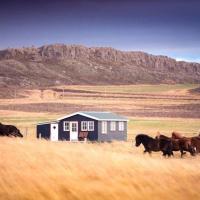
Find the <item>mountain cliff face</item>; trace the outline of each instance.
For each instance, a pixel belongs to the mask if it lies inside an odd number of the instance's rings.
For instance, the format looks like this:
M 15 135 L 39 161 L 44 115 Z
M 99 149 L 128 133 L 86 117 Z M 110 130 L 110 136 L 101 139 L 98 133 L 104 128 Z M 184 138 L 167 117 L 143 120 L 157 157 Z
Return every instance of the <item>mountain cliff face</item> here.
M 0 51 L 0 84 L 6 86 L 13 85 L 23 87 L 28 87 L 49 86 L 61 84 L 124 84 L 147 83 L 200 83 L 200 64 L 196 63 L 178 62 L 176 60 L 163 56 L 155 56 L 141 52 L 125 52 L 110 48 L 102 48 L 98 47 L 91 48 L 75 45 L 66 45 L 59 44 L 55 45 L 49 45 L 38 48 L 34 48 L 8 49 Z

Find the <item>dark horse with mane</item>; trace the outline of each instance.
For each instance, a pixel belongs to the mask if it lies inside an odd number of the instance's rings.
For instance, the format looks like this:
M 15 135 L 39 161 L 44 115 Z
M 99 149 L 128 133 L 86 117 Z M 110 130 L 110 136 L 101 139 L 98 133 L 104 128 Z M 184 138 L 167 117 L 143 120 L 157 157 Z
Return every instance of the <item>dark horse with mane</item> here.
M 170 138 L 164 135 L 160 135 L 156 137 L 156 138 L 160 140 L 160 148 L 166 147 L 166 145 L 170 148 L 171 148 L 172 153 L 174 151 L 180 151 L 181 153 L 181 157 L 186 153 L 183 151 L 190 152 L 191 155 L 194 156 L 196 152 L 196 150 L 193 144 L 192 143 L 191 139 L 189 138 L 182 137 L 178 139 L 173 138 L 175 137 Z
M 5 125 L 1 123 L 0 124 L 0 136 L 10 136 L 19 137 L 23 137 L 23 136 L 19 130 L 19 128 L 18 130 L 15 126 L 11 125 Z
M 138 134 L 135 139 L 136 144 L 135 142 L 136 147 L 140 146 L 140 144 L 143 144 L 144 148 L 145 148 L 144 153 L 148 152 L 150 155 L 152 151 L 156 152 L 161 151 L 163 152 L 163 156 L 169 155 L 168 156 L 174 155 L 173 154 L 173 153 L 168 143 L 162 146 L 162 148 L 160 148 L 160 139 L 154 138 L 151 137 L 145 134 Z

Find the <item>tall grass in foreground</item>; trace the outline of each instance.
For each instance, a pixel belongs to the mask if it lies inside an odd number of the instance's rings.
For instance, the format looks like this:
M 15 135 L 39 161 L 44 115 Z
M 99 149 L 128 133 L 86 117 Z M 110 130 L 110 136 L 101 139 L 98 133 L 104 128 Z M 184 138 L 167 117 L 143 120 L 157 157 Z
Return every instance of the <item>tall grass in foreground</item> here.
M 162 157 L 160 153 L 155 153 L 151 156 L 143 155 L 141 148 L 136 149 L 131 143 L 119 142 L 112 143 L 94 144 L 76 143 L 39 141 L 9 138 L 0 138 L 0 199 L 68 199 L 79 199 L 83 200 L 90 199 L 152 199 L 182 199 L 200 199 L 200 186 L 199 182 L 200 178 L 200 156 L 193 157 L 187 156 L 181 160 L 179 153 L 173 158 L 166 159 Z

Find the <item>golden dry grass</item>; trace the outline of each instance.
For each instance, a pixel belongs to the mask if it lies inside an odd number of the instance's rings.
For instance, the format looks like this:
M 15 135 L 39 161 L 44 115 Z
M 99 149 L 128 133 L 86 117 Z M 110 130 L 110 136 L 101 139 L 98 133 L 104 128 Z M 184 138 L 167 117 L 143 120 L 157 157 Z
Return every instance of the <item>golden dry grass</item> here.
M 188 93 L 188 89 L 197 87 L 197 85 L 159 85 L 155 86 L 145 85 L 134 85 L 130 86 L 62 86 L 59 88 L 97 92 L 101 92 L 100 97 L 95 97 L 90 93 L 68 93 L 62 98 L 58 98 L 60 94 L 58 92 L 55 97 L 51 89 L 44 91 L 43 98 L 40 97 L 40 90 L 22 91 L 18 92 L 27 97 L 20 99 L 0 99 L 0 106 L 11 106 L 17 104 L 22 104 L 22 105 L 39 103 L 43 104 L 47 103 L 74 104 L 67 110 L 53 112 L 14 110 L 0 110 L 0 122 L 7 124 L 13 124 L 20 128 L 23 134 L 28 126 L 28 136 L 22 139 L 10 138 L 0 138 L 0 199 L 9 199 L 13 200 L 24 199 L 82 199 L 89 199 L 93 200 L 104 199 L 130 199 L 141 200 L 146 199 L 157 200 L 164 199 L 177 200 L 200 199 L 200 185 L 198 184 L 200 177 L 200 156 L 192 157 L 188 155 L 182 160 L 178 152 L 174 158 L 164 159 L 160 153 L 155 153 L 151 156 L 143 155 L 142 148 L 133 148 L 131 142 L 115 142 L 110 144 L 104 143 L 99 144 L 83 143 L 55 142 L 41 141 L 34 140 L 36 131 L 34 125 L 38 122 L 55 119 L 70 112 L 75 111 L 75 106 L 91 106 L 105 110 L 110 110 L 125 113 L 129 111 L 138 109 L 142 110 L 148 106 L 157 106 L 164 113 L 163 106 L 168 106 L 190 104 L 190 105 L 199 104 L 200 98 L 199 94 L 192 94 Z M 190 136 L 199 132 L 200 118 L 176 118 L 152 116 L 148 117 L 144 116 L 132 116 L 130 113 L 129 117 L 128 138 L 132 140 L 137 133 L 142 132 L 154 135 L 159 131 L 168 135 L 174 130 L 182 132 Z M 137 98 L 129 98 L 129 93 L 133 95 L 138 95 Z
M 142 148 L 132 147 L 132 143 L 122 142 L 116 142 L 109 144 L 105 143 L 99 144 L 57 142 L 55 143 L 46 141 L 26 140 L 10 138 L 0 138 L 0 178 L 0 199 L 59 199 L 79 199 L 83 200 L 110 199 L 133 199 L 137 200 L 150 199 L 166 199 L 177 200 L 200 199 L 200 192 L 199 194 L 200 187 L 199 183 L 200 175 L 200 156 L 192 157 L 188 156 L 181 160 L 179 153 L 174 158 L 164 159 L 159 153 L 155 153 L 151 156 L 143 155 Z

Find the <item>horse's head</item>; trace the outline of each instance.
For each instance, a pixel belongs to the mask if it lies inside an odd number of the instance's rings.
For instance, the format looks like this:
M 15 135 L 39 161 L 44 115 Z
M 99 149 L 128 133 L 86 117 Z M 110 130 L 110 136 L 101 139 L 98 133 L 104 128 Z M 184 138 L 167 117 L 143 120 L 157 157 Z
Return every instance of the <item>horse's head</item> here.
M 23 136 L 19 129 L 16 129 L 12 134 L 13 136 L 18 137 L 23 137 Z
M 136 141 L 135 145 L 136 147 L 140 146 L 140 145 L 142 142 L 142 136 L 141 135 L 137 135 L 135 139 L 135 143 Z
M 19 137 L 23 137 L 22 133 L 18 130 L 17 133 L 18 138 Z

